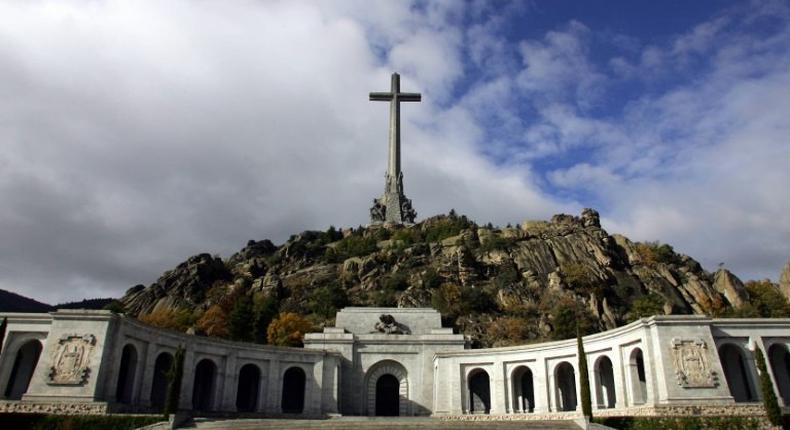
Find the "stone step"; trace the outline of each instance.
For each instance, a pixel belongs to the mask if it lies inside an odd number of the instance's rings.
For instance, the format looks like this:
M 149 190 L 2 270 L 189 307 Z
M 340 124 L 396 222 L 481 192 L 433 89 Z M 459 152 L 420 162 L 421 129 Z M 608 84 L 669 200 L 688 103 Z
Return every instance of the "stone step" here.
M 443 421 L 438 419 L 425 417 L 339 417 L 324 420 L 266 419 L 237 419 L 229 420 L 196 418 L 194 424 L 184 427 L 202 430 L 265 430 L 282 429 L 305 430 L 378 430 L 387 429 L 410 430 L 438 429 L 447 430 L 504 430 L 511 429 L 534 430 L 579 430 L 578 426 L 571 421 Z

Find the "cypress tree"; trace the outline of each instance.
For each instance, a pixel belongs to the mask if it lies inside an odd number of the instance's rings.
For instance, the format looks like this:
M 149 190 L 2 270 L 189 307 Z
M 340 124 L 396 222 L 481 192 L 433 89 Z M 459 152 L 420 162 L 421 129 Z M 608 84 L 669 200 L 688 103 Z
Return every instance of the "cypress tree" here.
M 755 349 L 755 360 L 760 377 L 761 392 L 765 409 L 770 422 L 774 425 L 778 426 L 782 425 L 782 413 L 778 403 L 778 401 L 774 391 L 772 381 L 769 374 L 763 352 L 758 345 Z
M 0 352 L 2 352 L 2 350 L 7 328 L 7 319 L 5 316 L 2 321 L 2 323 L 0 323 Z
M 246 294 L 242 294 L 236 301 L 229 316 L 228 320 L 230 339 L 238 341 L 253 341 L 254 324 L 255 314 L 254 316 L 253 302 L 252 298 Z
M 581 331 L 577 325 L 577 332 L 578 366 L 580 374 L 580 392 L 582 411 L 583 416 L 592 419 L 592 411 L 590 387 L 589 380 L 588 369 L 585 350 L 584 349 Z
M 183 346 L 179 346 L 177 350 L 171 367 L 167 373 L 168 384 L 167 389 L 167 393 L 164 411 L 164 415 L 166 418 L 171 414 L 177 412 L 180 401 L 180 395 L 182 382 L 184 361 L 185 351 Z

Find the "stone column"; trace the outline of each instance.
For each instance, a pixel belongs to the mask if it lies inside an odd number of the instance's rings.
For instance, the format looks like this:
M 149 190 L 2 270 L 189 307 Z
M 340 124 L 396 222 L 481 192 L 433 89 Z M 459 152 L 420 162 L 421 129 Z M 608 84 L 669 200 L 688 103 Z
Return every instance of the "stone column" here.
M 237 355 L 235 351 L 231 351 L 225 358 L 225 364 L 224 369 L 218 369 L 218 388 L 217 392 L 222 394 L 219 404 L 219 409 L 226 411 L 236 411 L 236 394 L 238 386 Z
M 533 371 L 533 387 L 535 400 L 534 413 L 545 413 L 550 411 L 550 397 L 551 383 L 547 368 L 547 364 L 545 358 L 541 357 L 535 363 Z
M 267 401 L 265 411 L 269 413 L 278 414 L 282 412 L 281 407 L 281 397 L 282 383 L 280 375 L 280 362 L 275 355 L 270 361 L 268 375 L 269 380 L 267 386 Z
M 626 398 L 626 389 L 625 370 L 626 368 L 623 363 L 623 353 L 622 348 L 619 346 L 613 349 L 613 354 L 612 358 L 613 362 L 613 374 L 614 380 L 616 401 L 615 404 L 615 408 L 619 409 L 627 407 Z
M 256 412 L 267 412 L 267 402 L 269 397 L 268 393 L 269 381 L 270 381 L 269 374 L 269 364 L 271 363 L 271 359 L 266 364 L 266 366 L 261 366 L 261 373 L 259 382 L 258 393 L 258 398 L 256 408 Z
M 491 379 L 490 383 L 491 399 L 491 414 L 503 414 L 507 413 L 505 394 L 505 384 L 507 379 L 502 361 L 496 361 L 491 367 Z
M 133 398 L 137 399 L 137 403 L 145 407 L 150 407 L 151 405 L 150 400 L 151 388 L 153 381 L 156 355 L 155 354 L 155 346 L 147 342 L 144 346 L 145 351 L 138 363 L 139 371 L 139 383 L 135 383 L 135 393 Z
M 188 342 L 185 346 L 184 363 L 179 409 L 192 410 L 192 394 L 194 382 L 195 360 L 194 351 Z

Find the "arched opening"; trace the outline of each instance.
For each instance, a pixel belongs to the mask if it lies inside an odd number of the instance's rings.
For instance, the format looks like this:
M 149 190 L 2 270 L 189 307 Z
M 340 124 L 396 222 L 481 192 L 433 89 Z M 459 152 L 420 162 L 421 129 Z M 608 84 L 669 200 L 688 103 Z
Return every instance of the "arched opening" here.
M 304 408 L 305 388 L 306 376 L 304 371 L 299 367 L 290 367 L 285 373 L 283 378 L 282 401 L 281 405 L 283 413 L 293 413 L 295 414 L 302 413 Z
M 595 383 L 598 406 L 598 408 L 614 408 L 616 402 L 615 385 L 612 361 L 607 356 L 602 356 L 597 361 L 594 367 Z
M 216 365 L 209 359 L 202 359 L 196 367 L 194 378 L 192 404 L 193 410 L 200 411 L 208 411 L 212 409 L 214 387 L 216 371 Z
M 533 375 L 530 369 L 525 366 L 519 366 L 513 371 L 512 378 L 513 408 L 513 412 L 530 413 L 534 411 L 535 403 L 534 394 Z
M 394 416 L 407 416 L 411 414 L 409 396 L 407 372 L 403 365 L 393 360 L 384 360 L 374 364 L 366 373 L 367 415 Z
M 116 401 L 123 403 L 132 403 L 132 400 L 137 362 L 137 352 L 135 346 L 128 344 L 123 347 L 116 389 Z
M 768 349 L 769 360 L 776 384 L 785 405 L 790 406 L 790 354 L 786 345 L 782 344 L 774 344 Z
M 629 370 L 631 385 L 631 393 L 632 401 L 634 405 L 644 404 L 646 402 L 647 394 L 646 376 L 643 355 L 641 348 L 635 348 L 632 352 L 629 359 Z
M 151 403 L 154 408 L 159 409 L 165 408 L 164 407 L 166 399 L 168 382 L 167 377 L 168 372 L 172 366 L 173 361 L 173 357 L 170 353 L 164 352 L 159 354 L 156 360 L 152 377 L 151 398 Z
M 399 394 L 400 382 L 397 377 L 390 374 L 384 374 L 377 379 L 376 384 L 376 391 L 375 416 L 397 416 L 400 414 L 399 407 Z
M 42 349 L 41 341 L 37 340 L 30 340 L 23 344 L 17 351 L 7 386 L 5 392 L 5 398 L 12 400 L 20 400 L 27 390 L 40 357 Z
M 236 403 L 237 410 L 241 412 L 251 412 L 257 410 L 258 393 L 259 389 L 261 372 L 257 366 L 253 364 L 246 364 L 241 368 L 239 373 Z
M 562 362 L 555 369 L 556 392 L 558 411 L 575 411 L 577 407 L 577 399 L 575 377 L 575 371 L 571 364 L 567 362 Z
M 719 355 L 727 383 L 731 394 L 736 402 L 752 402 L 757 400 L 756 391 L 750 381 L 749 371 L 742 350 L 738 346 L 731 344 L 725 344 L 719 350 Z
M 474 369 L 469 375 L 468 383 L 469 391 L 469 413 L 474 414 L 486 414 L 490 413 L 490 379 L 488 373 L 481 369 Z

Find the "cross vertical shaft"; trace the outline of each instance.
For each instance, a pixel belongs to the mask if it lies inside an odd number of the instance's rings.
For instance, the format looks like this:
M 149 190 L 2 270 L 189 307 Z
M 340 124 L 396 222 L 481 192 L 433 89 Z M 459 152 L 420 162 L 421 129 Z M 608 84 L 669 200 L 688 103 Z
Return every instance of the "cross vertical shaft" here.
M 385 192 L 381 198 L 374 200 L 374 205 L 371 209 L 371 219 L 373 223 L 388 222 L 400 223 L 407 222 L 411 223 L 416 215 L 411 206 L 411 201 L 405 198 L 403 194 L 403 189 L 400 156 L 400 102 L 421 102 L 421 95 L 417 93 L 400 93 L 400 78 L 397 73 L 393 73 L 391 79 L 391 87 L 390 92 L 372 92 L 369 96 L 371 101 L 386 101 L 390 103 L 389 133 L 388 140 L 388 162 L 386 175 Z

